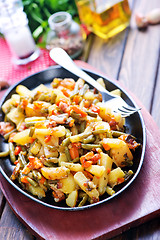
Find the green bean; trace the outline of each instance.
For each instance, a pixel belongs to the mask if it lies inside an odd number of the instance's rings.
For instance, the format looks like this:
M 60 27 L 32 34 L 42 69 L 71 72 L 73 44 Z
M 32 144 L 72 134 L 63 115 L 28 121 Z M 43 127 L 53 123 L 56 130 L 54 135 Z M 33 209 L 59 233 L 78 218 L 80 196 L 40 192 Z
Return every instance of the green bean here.
M 45 94 L 41 94 L 38 99 L 38 101 L 45 101 L 46 97 Z
M 84 138 L 86 138 L 91 135 L 92 135 L 92 132 L 85 132 L 87 133 L 84 132 L 79 134 L 78 135 L 80 140 Z
M 39 184 L 38 183 L 29 177 L 26 178 L 29 183 L 33 186 L 35 187 Z
M 80 132 L 83 133 L 86 128 L 86 121 L 85 120 L 81 122 L 80 127 Z
M 27 163 L 25 158 L 23 154 L 20 152 L 19 155 L 19 159 L 23 167 L 25 167 L 25 166 Z
M 121 135 L 125 135 L 126 133 L 118 131 L 111 130 L 111 133 L 113 137 L 120 137 Z M 136 139 L 135 136 L 131 135 L 130 136 L 134 139 Z
M 72 134 L 74 135 L 70 137 L 71 142 L 77 142 L 81 141 L 85 138 L 86 138 L 90 135 L 92 135 L 92 132 L 87 132 L 85 133 L 84 131 L 83 133 L 77 134 Z
M 71 162 L 72 161 L 68 147 L 65 147 L 65 153 L 68 161 Z
M 118 131 L 115 131 L 111 130 L 111 131 L 113 137 L 117 137 L 117 138 L 121 136 L 122 135 L 126 134 L 126 133 Z
M 84 84 L 83 88 L 81 89 L 80 90 L 79 95 L 82 96 L 84 95 L 89 88 L 88 84 Z
M 80 158 L 78 157 L 76 158 L 71 162 L 75 163 L 79 162 Z
M 97 129 L 99 130 L 94 130 L 93 133 L 95 135 L 105 133 L 109 130 L 107 129 Z
M 48 109 L 46 108 L 42 108 L 41 111 L 41 113 L 46 114 L 48 114 Z
M 95 137 L 92 135 L 89 136 L 85 139 L 83 139 L 83 143 L 85 144 L 92 143 L 95 141 Z
M 72 110 L 70 113 L 70 115 L 73 119 L 78 120 L 81 118 L 81 115 L 77 113 Z
M 66 128 L 65 130 L 66 132 L 66 138 L 70 137 L 71 135 L 71 131 L 70 130 Z
M 18 112 L 22 112 L 23 114 L 24 110 L 20 105 L 17 107 Z
M 93 102 L 93 104 L 95 104 L 99 102 L 99 100 L 98 99 L 94 99 Z
M 54 92 L 51 96 L 51 104 L 54 104 L 57 96 L 56 92 L 55 94 Z
M 45 166 L 49 167 L 53 167 L 55 165 L 51 162 L 49 162 L 45 160 L 44 163 Z
M 51 158 L 47 158 L 46 161 L 52 163 L 56 163 L 54 164 L 58 163 L 58 158 L 54 157 L 49 157 Z
M 32 173 L 34 178 L 38 180 L 40 180 L 42 177 L 41 173 L 39 171 L 35 170 L 33 170 Z
M 5 140 L 9 140 L 8 139 L 11 133 L 15 132 L 16 130 L 17 129 L 13 129 L 13 130 L 5 134 L 4 137 Z
M 79 207 L 83 206 L 86 202 L 88 199 L 88 195 L 86 194 L 85 193 L 81 201 L 78 206 Z
M 16 160 L 15 154 L 14 151 L 14 146 L 12 142 L 9 142 L 9 146 L 10 158 L 10 159 L 13 164 Z
M 99 144 L 81 144 L 81 145 L 83 149 L 92 150 L 94 148 L 101 148 L 101 145 Z
M 8 151 L 4 152 L 0 152 L 0 158 L 7 157 L 10 153 L 9 149 Z
M 73 95 L 76 95 L 78 93 L 79 89 L 79 82 L 77 81 L 74 88 Z
M 70 143 L 70 138 L 68 137 L 69 138 L 65 138 L 62 142 L 62 146 L 68 146 Z
M 31 127 L 29 133 L 29 137 L 33 137 L 35 131 L 35 127 Z
M 94 112 L 87 110 L 86 113 L 90 116 L 96 118 L 97 118 L 98 114 Z

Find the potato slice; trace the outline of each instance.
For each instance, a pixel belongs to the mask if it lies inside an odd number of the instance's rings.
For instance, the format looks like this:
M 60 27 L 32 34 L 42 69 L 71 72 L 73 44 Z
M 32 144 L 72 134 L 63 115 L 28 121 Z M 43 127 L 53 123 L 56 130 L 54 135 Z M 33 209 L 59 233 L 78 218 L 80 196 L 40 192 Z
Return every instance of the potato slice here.
M 101 177 L 105 171 L 105 167 L 104 166 L 94 165 L 89 166 L 91 167 L 86 168 L 87 171 L 94 175 L 98 177 Z
M 96 187 L 93 182 L 88 180 L 85 175 L 81 172 L 77 172 L 74 176 L 74 178 L 76 182 L 83 191 L 87 193 L 88 196 L 92 199 L 94 199 L 94 201 L 98 201 L 99 199 L 99 193 L 96 188 Z
M 70 169 L 70 171 L 76 171 L 74 172 L 83 171 L 83 168 L 81 164 L 77 163 L 62 162 L 61 162 L 61 166 L 64 166 Z
M 69 172 L 70 172 L 69 169 L 63 166 L 61 167 L 45 167 L 41 168 L 42 175 L 47 179 L 52 180 L 61 179 L 67 177 Z
M 75 190 L 71 192 L 68 196 L 66 200 L 66 204 L 70 207 L 75 207 L 77 202 L 78 196 L 78 192 L 79 191 Z
M 31 97 L 32 96 L 32 92 L 26 87 L 22 85 L 18 85 L 16 88 L 16 92 L 21 96 Z
M 27 129 L 23 131 L 18 133 L 13 136 L 13 142 L 14 142 L 20 145 L 24 145 L 30 143 L 34 142 L 33 141 L 33 138 L 31 137 L 29 137 L 30 129 Z
M 76 184 L 74 178 L 72 174 L 69 174 L 67 178 L 60 179 L 59 181 L 62 185 L 63 186 L 58 189 L 60 190 L 66 194 L 68 194 L 75 190 L 76 186 Z
M 119 184 L 119 179 L 122 179 L 125 175 L 125 174 L 121 168 L 119 167 L 115 169 L 114 169 L 109 173 L 108 177 L 108 181 L 109 185 L 113 188 L 115 185 Z
M 11 109 L 11 110 L 7 115 L 8 120 L 9 119 L 17 125 L 20 123 L 18 122 L 23 122 L 25 117 L 23 113 L 23 112 L 18 111 L 18 109 L 16 108 L 15 108 Z

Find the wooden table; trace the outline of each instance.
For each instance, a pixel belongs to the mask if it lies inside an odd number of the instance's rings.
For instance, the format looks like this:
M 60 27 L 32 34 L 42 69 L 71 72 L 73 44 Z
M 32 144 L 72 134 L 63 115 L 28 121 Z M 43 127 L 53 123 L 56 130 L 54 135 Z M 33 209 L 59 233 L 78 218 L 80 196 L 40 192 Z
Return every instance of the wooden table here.
M 85 48 L 85 53 L 81 56 L 81 60 L 85 61 L 97 69 L 111 77 L 120 81 L 127 88 L 134 93 L 135 96 L 140 99 L 140 100 L 153 117 L 158 126 L 160 125 L 160 69 L 160 25 L 151 26 L 150 25 L 146 31 L 139 31 L 136 26 L 135 21 L 135 12 L 140 12 L 145 13 L 152 9 L 160 6 L 159 0 L 146 1 L 144 0 L 129 1 L 132 8 L 132 15 L 130 28 L 111 39 L 107 42 L 92 34 L 88 38 Z M 0 240 L 32 240 L 37 238 L 32 235 L 23 224 L 19 221 L 10 208 L 2 194 L 0 196 L 0 214 L 1 218 L 0 233 Z M 153 240 L 160 239 L 160 228 L 159 219 L 155 219 L 151 221 L 129 230 L 114 238 L 114 240 L 125 239 L 139 239 Z

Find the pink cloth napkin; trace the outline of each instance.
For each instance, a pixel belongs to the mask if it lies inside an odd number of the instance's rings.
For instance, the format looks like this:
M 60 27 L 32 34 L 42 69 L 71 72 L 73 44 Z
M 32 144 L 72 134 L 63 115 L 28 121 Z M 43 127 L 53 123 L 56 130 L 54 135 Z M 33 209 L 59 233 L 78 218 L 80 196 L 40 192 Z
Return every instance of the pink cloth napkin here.
M 40 55 L 38 59 L 26 65 L 22 66 L 17 66 L 12 63 L 12 55 L 4 38 L 0 37 L 0 78 L 7 81 L 10 85 L 12 85 L 18 81 L 30 75 L 45 69 L 52 65 L 54 65 L 54 62 L 50 59 L 48 51 L 43 49 L 40 50 Z

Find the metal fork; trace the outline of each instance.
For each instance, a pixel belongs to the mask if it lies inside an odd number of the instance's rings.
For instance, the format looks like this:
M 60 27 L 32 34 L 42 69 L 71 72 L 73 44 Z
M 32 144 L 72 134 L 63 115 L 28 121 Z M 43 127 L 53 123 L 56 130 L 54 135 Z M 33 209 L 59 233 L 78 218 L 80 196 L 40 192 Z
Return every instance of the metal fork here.
M 58 64 L 67 70 L 86 81 L 87 82 L 95 88 L 102 94 L 102 98 L 104 102 L 107 102 L 107 106 L 111 107 L 112 111 L 117 113 L 121 113 L 122 118 L 123 117 L 127 117 L 136 112 L 140 110 L 140 108 L 136 108 L 132 107 L 125 102 L 121 97 L 114 95 L 107 90 L 90 76 L 85 72 L 78 67 L 73 61 L 67 53 L 61 48 L 53 48 L 50 52 L 50 56 L 52 60 L 53 60 Z

